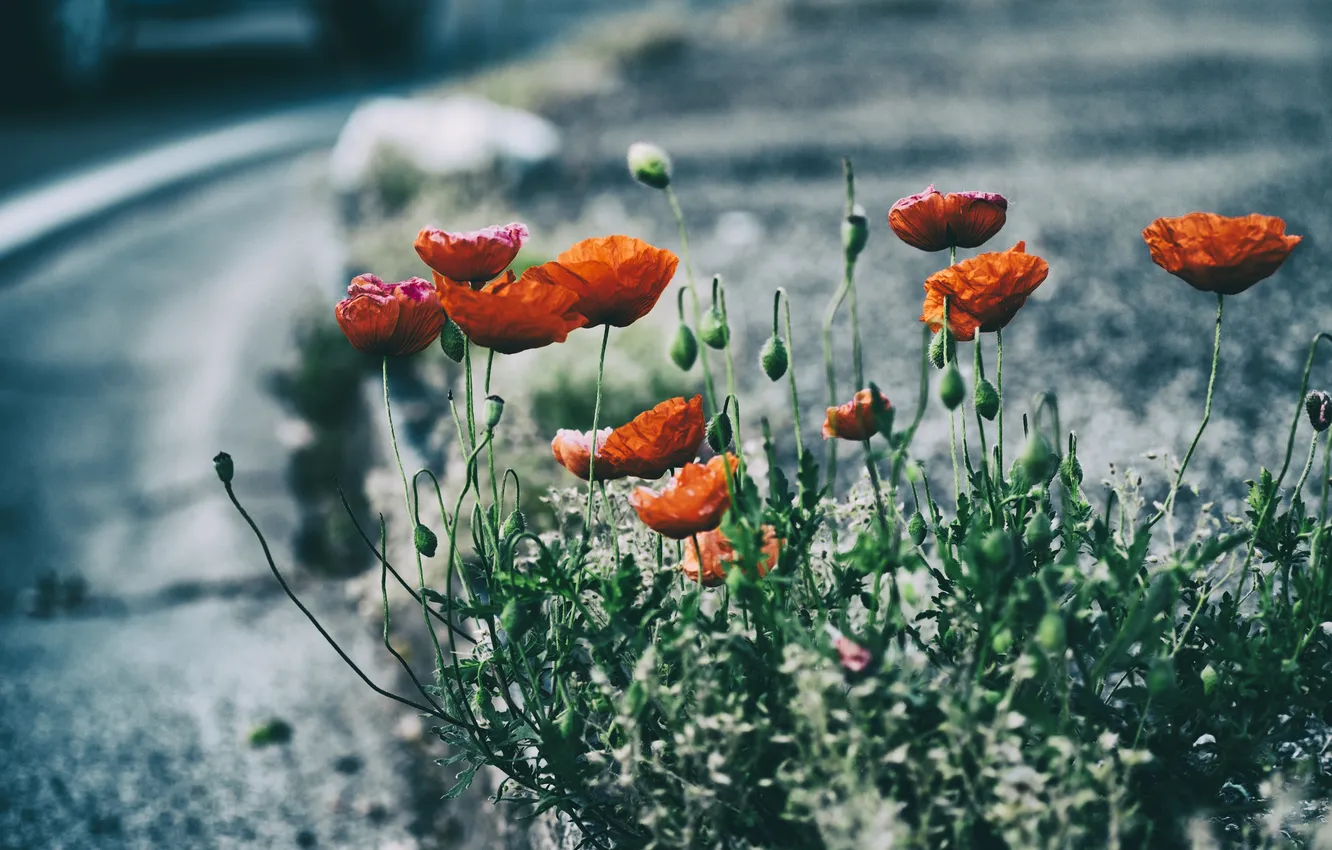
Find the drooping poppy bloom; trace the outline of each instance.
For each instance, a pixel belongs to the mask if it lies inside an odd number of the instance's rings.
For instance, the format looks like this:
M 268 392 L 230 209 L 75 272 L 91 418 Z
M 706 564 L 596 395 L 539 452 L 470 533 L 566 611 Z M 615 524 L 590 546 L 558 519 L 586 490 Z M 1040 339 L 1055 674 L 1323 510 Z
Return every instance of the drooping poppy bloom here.
M 734 560 L 735 548 L 720 530 L 715 529 L 695 535 L 685 542 L 685 551 L 681 566 L 686 578 L 708 587 L 715 587 L 725 583 L 727 568 Z M 773 526 L 763 526 L 762 558 L 757 565 L 757 574 L 760 579 L 776 566 L 780 553 L 780 543 Z
M 655 531 L 674 539 L 685 539 L 697 533 L 717 528 L 731 503 L 723 463 L 729 462 L 733 471 L 739 463 L 735 455 L 713 457 L 707 464 L 688 463 L 671 479 L 659 494 L 643 486 L 630 493 L 629 501 L 642 521 Z
M 607 324 L 618 327 L 628 326 L 650 312 L 673 277 L 678 264 L 678 257 L 668 250 L 657 248 L 639 239 L 619 235 L 582 240 L 557 257 L 557 262 L 576 276 L 565 285 L 576 289 L 581 297 L 574 308 L 587 317 L 589 326 Z
M 506 225 L 486 227 L 476 231 L 450 233 L 435 227 L 422 228 L 415 241 L 415 248 L 419 256 L 433 271 L 451 280 L 466 282 L 477 288 L 500 275 L 513 261 L 529 235 L 527 227 L 519 222 Z
M 950 330 L 957 340 L 972 341 L 977 331 L 992 332 L 1006 327 L 1031 294 L 1047 278 L 1049 270 L 1045 259 L 1025 253 L 1025 242 L 1018 242 L 1012 249 L 1002 252 L 988 252 L 963 261 L 929 276 L 924 285 L 926 293 L 921 319 L 937 332 L 943 326 L 946 297 Z
M 446 319 L 444 310 L 434 288 L 429 282 L 419 278 L 388 284 L 375 275 L 365 274 L 353 279 L 348 288 L 348 297 L 336 304 L 335 313 L 338 324 L 353 346 L 364 353 L 379 356 L 405 356 L 417 353 L 427 347 L 437 338 Z
M 572 290 L 551 283 L 544 266 L 530 268 L 517 280 L 511 272 L 477 290 L 435 274 L 435 288 L 448 315 L 472 342 L 500 353 L 511 354 L 564 341 L 569 332 L 586 325 L 586 318 L 572 309 L 579 296 Z
M 664 401 L 619 428 L 606 428 L 599 433 L 595 464 L 591 464 L 591 433 L 560 429 L 551 444 L 556 460 L 580 478 L 587 480 L 590 466 L 595 480 L 602 481 L 630 477 L 656 479 L 672 468 L 682 466 L 696 457 L 705 434 L 701 395 L 692 399 L 676 398 Z
M 1302 237 L 1285 235 L 1285 222 L 1282 218 L 1255 214 L 1239 217 L 1226 217 L 1212 213 L 1194 212 L 1177 218 L 1158 218 L 1142 232 L 1155 264 L 1200 290 L 1229 295 L 1238 294 L 1271 275 L 1281 266 Z
M 876 411 L 876 401 L 872 389 L 862 389 L 856 393 L 852 400 L 836 407 L 826 408 L 826 418 L 822 428 L 824 440 L 838 438 L 853 441 L 861 441 L 871 439 L 879 430 L 877 413 L 881 411 L 885 412 L 891 409 L 892 405 L 882 393 L 878 394 Z
M 568 429 L 559 429 L 552 441 L 552 450 L 555 460 L 579 478 L 586 480 L 589 474 L 592 444 L 590 431 L 584 432 Z M 612 432 L 612 427 L 599 430 L 597 438 L 598 460 L 595 471 L 595 479 L 599 481 L 611 480 L 619 477 L 609 464 L 603 462 L 601 455 L 605 442 Z
M 888 220 L 893 231 L 907 244 L 927 252 L 941 251 L 951 247 L 972 248 L 982 245 L 1002 228 L 1006 220 L 1007 200 L 1000 194 L 973 191 L 942 194 L 932 184 L 923 192 L 899 199 L 890 209 Z

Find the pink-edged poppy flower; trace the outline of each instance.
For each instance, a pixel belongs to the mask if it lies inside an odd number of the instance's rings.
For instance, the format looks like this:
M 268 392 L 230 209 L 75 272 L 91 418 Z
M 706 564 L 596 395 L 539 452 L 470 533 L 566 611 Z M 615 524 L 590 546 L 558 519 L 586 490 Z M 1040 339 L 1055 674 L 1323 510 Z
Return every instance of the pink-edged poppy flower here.
M 446 319 L 443 308 L 433 285 L 418 277 L 389 285 L 377 276 L 366 274 L 354 278 L 348 288 L 348 297 L 336 304 L 335 313 L 338 324 L 353 346 L 364 353 L 379 356 L 405 356 L 417 353 L 430 345 L 438 336 Z
M 975 191 L 940 194 L 932 184 L 923 192 L 900 199 L 891 208 L 888 217 L 890 227 L 902 241 L 923 251 L 934 252 L 952 247 L 973 248 L 984 244 L 1002 228 L 1006 220 L 1007 200 L 1000 194 Z
M 529 235 L 528 228 L 519 222 L 501 226 L 492 226 L 469 232 L 447 232 L 435 227 L 422 228 L 415 240 L 415 250 L 428 267 L 440 275 L 454 281 L 466 282 L 477 288 L 500 275 L 513 262 Z

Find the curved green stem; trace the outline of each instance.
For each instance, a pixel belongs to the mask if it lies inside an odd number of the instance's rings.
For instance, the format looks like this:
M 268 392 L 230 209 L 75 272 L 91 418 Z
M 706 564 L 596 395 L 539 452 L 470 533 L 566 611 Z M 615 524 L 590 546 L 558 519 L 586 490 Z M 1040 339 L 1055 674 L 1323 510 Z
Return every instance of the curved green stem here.
M 685 216 L 672 186 L 668 185 L 664 190 L 676 221 L 681 245 L 681 254 L 685 269 L 688 290 L 691 298 L 694 327 L 698 329 L 701 325 L 701 309 L 696 288 Z M 719 410 L 715 385 L 708 361 L 706 346 L 700 346 L 699 357 L 704 374 L 706 398 L 714 414 Z
M 996 442 L 997 466 L 996 475 L 1002 489 L 1004 471 L 1003 462 L 1004 436 L 1004 419 L 1003 370 L 1003 357 L 1002 328 L 996 331 L 996 393 L 999 399 L 999 404 L 996 422 L 997 428 Z
M 795 365 L 797 361 L 794 355 L 790 299 L 784 288 L 777 288 L 777 298 L 785 300 L 785 341 L 789 362 L 787 371 L 793 411 L 795 444 L 798 459 L 804 454 L 799 400 L 795 374 Z M 776 318 L 774 314 L 774 327 L 776 324 Z
M 600 348 L 591 437 L 591 448 L 589 460 L 587 499 L 584 532 L 584 542 L 589 541 L 591 536 L 595 473 L 595 467 L 600 410 L 602 398 L 605 359 L 611 328 L 611 324 L 605 324 Z
M 1218 369 L 1224 301 L 1224 295 L 1217 293 L 1217 308 L 1215 324 L 1213 353 L 1206 395 L 1204 414 L 1197 432 L 1180 466 L 1174 483 L 1163 506 L 1158 513 L 1162 515 L 1170 512 L 1190 461 L 1200 441 L 1202 435 L 1209 421 L 1213 403 L 1215 382 Z

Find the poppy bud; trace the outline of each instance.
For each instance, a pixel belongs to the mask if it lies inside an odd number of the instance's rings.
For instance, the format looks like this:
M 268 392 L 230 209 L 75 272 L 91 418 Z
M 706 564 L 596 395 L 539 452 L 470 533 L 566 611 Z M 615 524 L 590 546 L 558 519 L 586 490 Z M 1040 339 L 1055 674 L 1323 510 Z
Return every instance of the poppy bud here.
M 760 354 L 760 363 L 765 374 L 773 381 L 778 381 L 785 375 L 789 362 L 788 352 L 784 341 L 775 335 L 770 337 L 763 347 Z
M 1083 478 L 1083 470 L 1075 454 L 1071 451 L 1063 460 L 1060 465 L 1059 472 L 1062 482 L 1066 488 L 1073 490 L 1080 484 Z
M 464 359 L 467 340 L 460 327 L 451 320 L 447 320 L 442 329 L 439 339 L 441 348 L 446 357 L 456 363 L 461 363 Z
M 946 334 L 943 329 L 935 333 L 929 348 L 929 355 L 931 363 L 938 369 L 943 369 L 946 363 L 955 360 L 956 354 L 956 343 L 951 334 Z
M 1038 508 L 1036 512 L 1028 519 L 1024 531 L 1024 540 L 1027 546 L 1033 549 L 1042 549 L 1049 545 L 1053 537 L 1050 517 L 1046 514 L 1043 508 Z
M 963 402 L 965 395 L 965 387 L 963 379 L 955 364 L 950 363 L 944 373 L 939 386 L 939 397 L 948 410 L 954 410 Z
M 855 260 L 867 244 L 868 234 L 868 220 L 863 207 L 858 204 L 853 207 L 851 214 L 844 219 L 841 231 L 845 255 L 848 260 Z
M 505 401 L 497 395 L 489 395 L 485 400 L 485 409 L 486 429 L 489 431 L 493 430 L 499 423 L 502 417 Z
M 1305 401 L 1305 408 L 1312 426 L 1319 432 L 1326 431 L 1332 423 L 1332 396 L 1323 391 L 1313 391 L 1308 394 Z
M 417 524 L 414 533 L 414 544 L 417 551 L 422 555 L 426 557 L 433 557 L 436 553 L 438 541 L 437 536 L 427 527 L 423 524 Z
M 531 624 L 533 618 L 518 603 L 516 599 L 510 598 L 506 603 L 500 614 L 500 624 L 510 639 L 519 639 L 527 630 Z
M 708 425 L 706 433 L 707 442 L 714 452 L 721 453 L 731 444 L 733 434 L 732 426 L 727 413 L 724 411 L 714 416 Z
M 908 532 L 914 545 L 920 546 L 924 541 L 927 533 L 927 528 L 925 520 L 922 514 L 917 510 L 908 521 Z
M 999 397 L 995 386 L 985 378 L 981 378 L 974 388 L 974 403 L 977 413 L 988 421 L 994 421 L 999 409 Z
M 1056 470 L 1060 460 L 1043 436 L 1033 431 L 1016 463 L 1025 475 L 1027 481 L 1037 484 L 1047 482 Z
M 1215 686 L 1219 676 L 1214 667 L 1209 662 L 1200 672 L 1200 679 L 1203 685 L 1205 694 L 1209 694 Z
M 671 180 L 672 164 L 670 157 L 660 146 L 646 142 L 637 142 L 630 145 L 627 155 L 627 161 L 630 173 L 638 182 L 655 189 L 663 190 L 669 186 Z
M 701 318 L 699 336 L 705 344 L 715 349 L 724 349 L 729 339 L 729 331 L 725 319 L 715 305 Z
M 698 342 L 693 332 L 686 324 L 681 324 L 669 350 L 669 354 L 673 362 L 683 371 L 689 371 L 693 366 L 698 356 Z
M 232 458 L 227 452 L 219 452 L 213 459 L 215 470 L 219 478 L 224 484 L 228 484 L 233 480 L 234 472 L 234 463 Z
M 526 530 L 525 516 L 520 509 L 515 509 L 506 519 L 501 528 L 501 539 L 508 539 L 513 536 L 521 533 Z
M 1039 646 L 1051 655 L 1062 654 L 1065 647 L 1066 637 L 1065 625 L 1061 616 L 1053 611 L 1044 615 L 1038 625 L 1036 632 L 1036 640 Z
M 1012 631 L 1008 628 L 1003 628 L 992 637 L 991 644 L 991 648 L 997 655 L 1004 655 L 1011 649 L 1013 642 L 1013 636 Z
M 998 568 L 1007 564 L 1011 553 L 1010 542 L 1006 533 L 999 529 L 993 529 L 985 535 L 981 542 L 979 549 L 979 554 L 984 561 L 986 566 L 992 568 Z

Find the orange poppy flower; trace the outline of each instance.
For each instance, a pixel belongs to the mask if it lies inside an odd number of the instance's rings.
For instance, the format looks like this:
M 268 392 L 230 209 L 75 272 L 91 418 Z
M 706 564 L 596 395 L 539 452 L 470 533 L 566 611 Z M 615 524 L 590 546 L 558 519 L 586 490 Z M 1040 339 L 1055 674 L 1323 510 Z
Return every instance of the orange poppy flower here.
M 577 279 L 565 285 L 576 289 L 581 298 L 574 308 L 587 317 L 589 326 L 607 324 L 618 327 L 628 326 L 650 312 L 673 277 L 678 264 L 678 257 L 668 250 L 657 248 L 641 240 L 621 235 L 587 239 L 577 243 L 557 257 L 557 262 L 573 273 Z
M 838 438 L 853 441 L 863 441 L 872 438 L 878 431 L 878 424 L 873 393 L 870 389 L 862 389 L 856 393 L 852 400 L 837 407 L 827 407 L 825 423 L 822 428 L 823 440 Z M 891 402 L 879 392 L 878 401 L 881 410 L 886 411 L 892 408 Z
M 977 331 L 992 332 L 1003 328 L 1011 321 L 1031 293 L 1047 278 L 1049 269 L 1045 259 L 1025 253 L 1025 242 L 1019 242 L 1009 251 L 984 253 L 932 274 L 924 283 L 926 294 L 921 319 L 937 332 L 943 325 L 945 297 L 948 301 L 949 326 L 954 336 L 961 341 L 972 341 Z
M 427 347 L 437 338 L 446 319 L 440 300 L 430 283 L 418 277 L 389 285 L 375 275 L 365 274 L 353 279 L 348 288 L 348 297 L 336 304 L 335 313 L 338 324 L 353 346 L 364 353 L 379 356 L 405 356 L 417 353 Z
M 586 318 L 572 309 L 579 296 L 572 290 L 552 283 L 548 268 L 557 264 L 549 263 L 544 266 L 530 268 L 516 281 L 511 271 L 477 291 L 435 273 L 436 290 L 447 313 L 472 342 L 500 353 L 511 354 L 564 341 L 569 332 L 586 325 Z
M 655 531 L 674 539 L 685 539 L 697 533 L 717 528 L 731 503 L 723 463 L 729 462 L 733 471 L 738 464 L 738 459 L 729 453 L 724 461 L 722 456 L 713 457 L 707 464 L 688 463 L 671 479 L 659 494 L 643 486 L 630 493 L 629 501 L 642 521 Z
M 1000 194 L 973 191 L 942 194 L 932 184 L 921 193 L 899 199 L 890 210 L 888 218 L 890 226 L 902 241 L 923 251 L 934 252 L 952 247 L 973 248 L 982 245 L 1002 228 L 1006 220 L 1007 200 Z
M 1155 263 L 1199 290 L 1229 295 L 1238 294 L 1273 274 L 1303 237 L 1285 235 L 1285 222 L 1281 218 L 1256 214 L 1240 217 L 1225 217 L 1212 213 L 1195 212 L 1176 218 L 1158 218 L 1142 232 Z
M 685 552 L 681 567 L 686 577 L 707 587 L 715 587 L 725 583 L 727 567 L 733 561 L 734 547 L 721 531 L 715 529 L 692 536 L 685 544 Z M 780 552 L 780 543 L 773 526 L 763 526 L 762 559 L 757 565 L 757 575 L 761 578 L 777 565 Z
M 619 428 L 602 430 L 598 438 L 595 465 L 590 464 L 591 449 L 590 433 L 560 429 L 551 444 L 556 460 L 580 478 L 587 480 L 590 465 L 596 480 L 600 481 L 631 477 L 656 479 L 672 468 L 679 467 L 695 458 L 706 432 L 701 395 L 692 399 L 676 398 L 664 401 Z
M 493 226 L 474 231 L 450 233 L 434 227 L 422 228 L 415 241 L 415 249 L 423 261 L 435 272 L 452 280 L 469 282 L 476 288 L 500 275 L 512 263 L 530 233 L 524 224 L 512 223 L 504 226 Z

